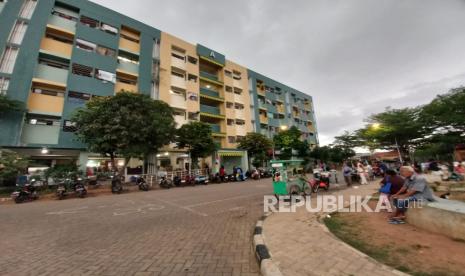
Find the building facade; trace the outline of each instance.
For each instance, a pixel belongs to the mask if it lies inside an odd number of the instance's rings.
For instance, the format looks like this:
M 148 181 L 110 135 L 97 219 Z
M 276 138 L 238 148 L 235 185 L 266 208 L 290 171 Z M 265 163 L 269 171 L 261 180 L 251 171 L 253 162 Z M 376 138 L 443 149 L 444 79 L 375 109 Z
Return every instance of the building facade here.
M 190 121 L 201 121 L 211 125 L 214 138 L 220 150 L 208 161 L 213 165 L 223 163 L 229 165 L 246 160 L 246 153 L 236 149 L 238 140 L 249 132 L 260 132 L 270 137 L 281 130 L 294 125 L 302 131 L 302 139 L 307 139 L 312 146 L 318 144 L 312 97 L 226 59 L 225 55 L 199 44 L 192 44 L 89 1 L 79 0 L 0 0 L 0 93 L 25 103 L 28 111 L 24 114 L 9 114 L 0 118 L 0 146 L 23 153 L 47 166 L 78 159 L 81 165 L 100 157 L 87 152 L 85 146 L 76 139 L 71 117 L 74 110 L 84 106 L 92 97 L 111 96 L 123 90 L 145 94 L 168 103 L 175 111 L 175 119 L 179 127 Z M 162 166 L 173 168 L 184 168 L 186 161 L 186 154 L 170 145 L 164 148 L 159 156 L 148 162 L 149 167 Z

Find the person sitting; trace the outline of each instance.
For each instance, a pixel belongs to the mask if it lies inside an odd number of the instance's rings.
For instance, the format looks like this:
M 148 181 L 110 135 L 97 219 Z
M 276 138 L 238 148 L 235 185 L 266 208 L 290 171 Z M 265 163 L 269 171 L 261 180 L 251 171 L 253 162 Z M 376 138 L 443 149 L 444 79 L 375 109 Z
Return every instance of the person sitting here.
M 460 180 L 464 180 L 465 178 L 465 168 L 461 163 L 457 163 L 459 164 L 454 168 L 454 172 L 457 174 L 460 179 Z
M 389 223 L 394 224 L 403 224 L 406 217 L 405 214 L 410 203 L 416 201 L 414 202 L 422 203 L 428 201 L 434 201 L 433 194 L 431 189 L 428 185 L 424 176 L 416 173 L 412 166 L 402 166 L 400 169 L 400 174 L 405 180 L 403 187 L 396 193 L 392 197 L 394 200 L 394 204 L 396 208 L 395 214 L 390 218 Z
M 390 208 L 390 201 L 391 195 L 398 193 L 403 186 L 404 184 L 404 179 L 398 175 L 395 171 L 391 169 L 387 169 L 386 174 L 382 181 L 379 183 L 381 184 L 379 200 L 380 200 L 382 205 L 389 206 Z

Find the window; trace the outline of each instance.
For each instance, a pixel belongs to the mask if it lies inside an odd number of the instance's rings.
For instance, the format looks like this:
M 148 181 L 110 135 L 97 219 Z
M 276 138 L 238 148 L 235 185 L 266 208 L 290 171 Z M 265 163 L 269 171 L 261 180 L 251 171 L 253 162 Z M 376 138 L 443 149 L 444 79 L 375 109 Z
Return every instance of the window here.
M 241 95 L 242 93 L 242 89 L 234 87 L 234 88 L 233 90 L 235 94 Z
M 43 88 L 34 88 L 33 87 L 32 92 L 36 94 L 40 94 L 44 95 L 60 97 L 64 97 L 64 93 L 63 91 L 59 91 L 51 89 Z
M 106 56 L 115 57 L 116 51 L 112 49 L 99 45 L 98 45 L 96 49 L 96 53 L 100 54 L 101 55 Z
M 226 107 L 229 108 L 233 108 L 233 103 L 231 102 L 226 102 Z
M 69 66 L 69 63 L 64 61 L 53 59 L 47 58 L 40 56 L 39 59 L 38 63 L 40 64 L 49 66 L 57 68 L 64 69 L 68 70 Z
M 241 110 L 244 109 L 244 105 L 237 103 L 235 103 L 235 109 Z
M 159 99 L 159 87 L 157 82 L 153 81 L 151 83 L 151 98 L 157 100 Z
M 0 77 L 0 95 L 5 95 L 8 89 L 9 85 L 9 83 L 10 79 L 8 79 L 10 78 Z
M 152 56 L 154 59 L 159 59 L 160 55 L 160 40 L 158 39 L 154 39 L 154 45 L 153 49 Z
M 245 121 L 243 120 L 236 119 L 236 125 L 245 125 Z
M 19 48 L 11 46 L 7 46 L 0 60 L 0 72 L 7 73 L 11 74 L 13 71 L 18 53 L 19 49 Z
M 225 91 L 228 92 L 232 92 L 233 91 L 232 87 L 228 86 L 225 86 Z
M 15 25 L 12 30 L 9 37 L 8 42 L 16 44 L 21 44 L 24 37 L 25 33 L 27 29 L 28 24 L 26 22 L 22 21 L 16 21 Z
M 197 63 L 197 58 L 191 57 L 193 56 L 188 56 L 187 58 L 188 62 L 190 62 L 192 64 L 196 65 Z
M 234 136 L 228 136 L 228 143 L 236 143 L 236 137 Z
M 93 68 L 88 66 L 77 64 L 74 63 L 72 66 L 72 73 L 78 75 L 88 77 L 92 77 L 93 75 Z
M 86 16 L 81 16 L 80 22 L 85 25 L 92 28 L 97 28 L 99 25 L 99 21 Z
M 63 129 L 64 132 L 73 132 L 77 131 L 76 123 L 69 120 L 64 120 Z
M 192 101 L 198 101 L 198 94 L 194 92 L 189 92 L 188 95 L 188 99 Z
M 233 71 L 233 79 L 237 80 L 241 80 L 241 72 L 234 70 Z
M 185 57 L 178 54 L 174 52 L 173 53 L 172 51 L 171 56 L 180 60 L 185 61 Z
M 185 74 L 183 73 L 178 72 L 174 71 L 171 71 L 171 73 L 174 77 L 175 76 L 185 79 Z
M 190 74 L 188 74 L 188 81 L 193 81 L 195 84 L 197 81 L 197 76 Z
M 68 94 L 68 101 L 75 103 L 84 103 L 92 98 L 91 94 L 78 92 L 73 91 L 69 91 Z
M 25 0 L 21 8 L 19 16 L 22 18 L 27 19 L 31 19 L 32 16 L 34 12 L 37 2 L 37 0 Z
M 118 62 L 122 61 L 125 62 L 136 64 L 139 64 L 139 57 L 136 55 L 123 51 L 120 50 L 118 56 Z
M 158 61 L 154 61 L 152 64 L 152 79 L 156 81 L 158 81 L 159 75 L 159 63 Z
M 227 125 L 231 126 L 235 124 L 235 121 L 232 119 L 227 119 Z
M 199 116 L 199 112 L 188 112 L 188 119 L 191 120 L 197 121 Z
M 110 34 L 116 35 L 117 33 L 118 35 L 118 29 L 110 25 L 105 23 L 101 23 L 101 27 L 100 28 L 101 30 Z
M 76 47 L 83 50 L 91 52 L 94 52 L 96 50 L 97 46 L 96 44 L 80 39 L 77 39 L 76 42 Z
M 232 72 L 227 70 L 224 71 L 225 76 L 230 77 L 232 77 Z
M 60 124 L 60 120 L 57 118 L 46 117 L 40 116 L 31 116 L 27 118 L 27 123 L 33 125 L 55 126 L 59 126 Z

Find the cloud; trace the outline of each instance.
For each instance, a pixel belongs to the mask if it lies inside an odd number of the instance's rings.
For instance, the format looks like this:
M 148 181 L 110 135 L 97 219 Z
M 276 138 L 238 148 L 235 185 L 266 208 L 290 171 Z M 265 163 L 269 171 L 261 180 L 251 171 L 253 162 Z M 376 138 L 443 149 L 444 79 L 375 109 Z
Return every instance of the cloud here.
M 335 135 L 363 126 L 363 119 L 373 113 L 383 111 L 386 106 L 398 107 L 413 106 L 426 103 L 440 93 L 444 93 L 451 88 L 462 84 L 465 79 L 465 35 L 463 28 L 465 24 L 465 1 L 459 0 L 440 1 L 434 0 L 411 0 L 407 1 L 373 0 L 295 0 L 291 2 L 278 0 L 230 1 L 204 0 L 191 1 L 171 0 L 133 0 L 129 2 L 105 0 L 93 0 L 98 3 L 116 10 L 193 43 L 201 43 L 224 54 L 227 58 L 311 95 L 314 97 L 319 137 L 323 145 L 330 143 Z

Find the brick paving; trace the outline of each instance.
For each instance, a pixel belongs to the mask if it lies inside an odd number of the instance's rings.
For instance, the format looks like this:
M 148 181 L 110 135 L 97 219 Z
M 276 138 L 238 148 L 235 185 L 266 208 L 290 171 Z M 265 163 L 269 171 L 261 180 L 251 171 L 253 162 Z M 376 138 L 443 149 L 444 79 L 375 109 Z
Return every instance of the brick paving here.
M 81 199 L 69 199 L 61 201 L 49 201 L 0 206 L 0 275 L 259 275 L 259 268 L 252 249 L 252 238 L 255 222 L 263 213 L 263 195 L 272 193 L 271 179 L 264 180 L 245 182 L 130 193 Z
M 400 275 L 403 274 L 381 264 L 373 259 L 355 250 L 332 235 L 327 230 L 319 221 L 319 218 L 326 214 L 320 213 L 310 213 L 301 207 L 294 213 L 274 213 L 264 221 L 263 230 L 264 241 L 270 251 L 272 259 L 284 275 L 298 276 L 303 275 Z M 369 195 L 374 193 L 379 188 L 375 183 L 368 185 L 359 186 L 358 189 L 350 188 L 342 190 L 333 190 L 330 194 L 337 195 Z

